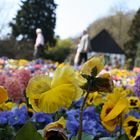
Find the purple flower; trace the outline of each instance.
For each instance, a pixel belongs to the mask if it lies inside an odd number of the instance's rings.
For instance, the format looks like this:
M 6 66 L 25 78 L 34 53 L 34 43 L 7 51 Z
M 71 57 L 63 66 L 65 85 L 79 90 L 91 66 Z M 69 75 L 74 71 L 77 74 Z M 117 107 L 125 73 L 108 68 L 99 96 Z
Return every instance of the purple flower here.
M 28 117 L 27 110 L 28 109 L 24 106 L 20 109 L 17 107 L 14 108 L 10 111 L 6 111 L 0 112 L 0 124 L 4 124 L 15 125 L 24 124 L 26 121 Z
M 24 106 L 20 109 L 17 107 L 13 108 L 11 111 L 11 113 L 8 117 L 8 121 L 9 125 L 13 125 L 24 124 L 28 118 L 27 108 Z
M 96 136 L 97 130 L 98 132 L 96 125 L 97 127 L 97 122 L 94 120 L 83 120 L 83 131 L 94 136 Z
M 35 114 L 34 112 L 32 119 L 34 122 L 43 123 L 46 125 L 52 122 L 53 120 L 52 121 L 52 116 L 53 115 L 42 112 L 36 112 Z
M 138 95 L 136 96 L 140 97 L 140 73 L 138 73 L 136 78 L 134 88 L 134 92 Z
M 9 111 L 3 111 L 1 112 L 0 113 L 0 124 L 8 124 L 8 115 L 9 117 L 11 112 Z
M 75 120 L 67 120 L 66 127 L 69 132 L 68 137 L 71 138 L 72 136 L 76 136 L 79 128 L 79 120 L 78 122 L 75 118 Z

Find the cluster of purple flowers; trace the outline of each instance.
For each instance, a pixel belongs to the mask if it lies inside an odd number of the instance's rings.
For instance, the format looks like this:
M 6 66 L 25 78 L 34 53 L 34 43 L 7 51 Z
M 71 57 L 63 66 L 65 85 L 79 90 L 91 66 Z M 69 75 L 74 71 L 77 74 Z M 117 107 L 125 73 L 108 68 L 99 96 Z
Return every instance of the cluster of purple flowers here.
M 29 116 L 28 111 L 26 106 L 21 107 L 23 108 L 14 107 L 12 110 L 8 110 L 0 112 L 0 125 L 4 125 L 4 124 L 12 126 L 24 124 L 28 121 L 30 121 L 36 123 L 44 123 L 42 124 L 46 125 L 52 122 L 53 120 L 52 121 L 52 116 L 51 114 L 47 114 L 42 112 L 39 112 L 33 113 L 32 117 Z
M 105 136 L 108 136 L 109 134 L 103 127 L 100 122 L 100 118 L 98 113 L 96 113 L 95 108 L 93 106 L 89 106 L 91 107 L 86 108 L 83 113 L 83 122 L 82 120 L 83 126 L 83 132 L 87 133 L 93 136 L 96 136 L 102 134 Z M 70 130 L 69 137 L 76 136 L 79 128 L 79 118 L 80 110 L 78 109 L 72 109 L 66 112 L 67 114 L 67 125 L 66 127 L 69 132 Z
M 138 95 L 136 96 L 140 97 L 140 73 L 138 73 L 136 78 L 134 88 L 134 92 Z
M 18 107 L 13 108 L 12 110 L 8 110 L 0 112 L 0 124 L 7 124 L 12 126 L 17 125 L 23 124 L 27 121 L 28 117 L 27 109 L 24 105 L 23 107 L 19 109 Z

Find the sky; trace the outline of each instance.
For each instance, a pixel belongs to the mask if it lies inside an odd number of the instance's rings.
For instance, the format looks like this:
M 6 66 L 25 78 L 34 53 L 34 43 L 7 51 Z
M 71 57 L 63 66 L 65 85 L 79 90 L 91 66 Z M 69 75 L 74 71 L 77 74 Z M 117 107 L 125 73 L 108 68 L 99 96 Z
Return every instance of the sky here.
M 140 0 L 55 0 L 56 4 L 58 5 L 56 11 L 56 26 L 55 31 L 56 35 L 58 35 L 63 39 L 77 36 L 82 33 L 83 30 L 85 29 L 92 23 L 98 19 L 109 15 L 113 13 L 114 10 L 112 9 L 121 9 L 124 11 L 134 10 L 138 10 L 139 7 L 140 9 Z M 20 2 L 20 0 L 0 0 L 0 15 L 3 14 L 4 20 L 3 18 L 3 23 L 8 23 L 9 20 L 10 22 L 14 16 L 15 18 L 16 13 L 19 8 Z M 5 29 L 3 32 L 6 32 L 10 29 L 6 28 Z

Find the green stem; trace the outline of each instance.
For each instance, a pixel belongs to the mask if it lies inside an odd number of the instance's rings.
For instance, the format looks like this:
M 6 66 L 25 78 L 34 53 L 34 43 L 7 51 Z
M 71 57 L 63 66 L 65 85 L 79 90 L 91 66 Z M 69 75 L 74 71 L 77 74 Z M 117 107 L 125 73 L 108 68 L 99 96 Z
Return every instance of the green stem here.
M 86 96 L 85 97 L 82 105 L 80 109 L 80 122 L 78 123 L 80 123 L 78 136 L 78 140 L 82 140 L 82 132 L 83 124 L 82 126 L 83 115 L 84 107 L 86 103 L 86 101 L 90 92 L 91 87 L 92 83 L 92 81 L 90 78 L 89 83 Z

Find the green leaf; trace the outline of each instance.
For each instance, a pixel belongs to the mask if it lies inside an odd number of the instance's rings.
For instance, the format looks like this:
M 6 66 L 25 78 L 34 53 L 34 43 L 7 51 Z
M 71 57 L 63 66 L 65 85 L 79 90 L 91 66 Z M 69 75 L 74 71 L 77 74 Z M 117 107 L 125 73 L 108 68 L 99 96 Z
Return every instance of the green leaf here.
M 40 134 L 39 134 L 34 126 L 30 123 L 26 123 L 18 132 L 14 138 L 12 139 L 15 140 L 43 140 L 43 139 Z
M 91 135 L 87 133 L 83 133 L 82 136 L 82 140 L 93 140 L 94 136 Z M 74 138 L 73 136 L 71 140 L 77 140 L 77 137 L 79 136 L 75 136 Z
M 125 134 L 123 135 L 122 135 L 116 140 L 129 140 L 128 136 Z

